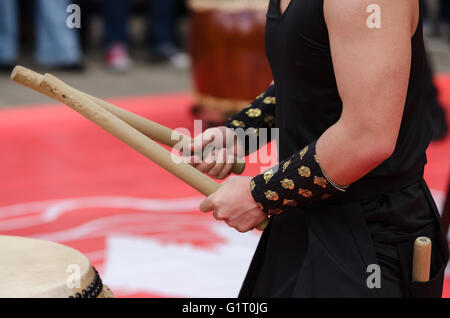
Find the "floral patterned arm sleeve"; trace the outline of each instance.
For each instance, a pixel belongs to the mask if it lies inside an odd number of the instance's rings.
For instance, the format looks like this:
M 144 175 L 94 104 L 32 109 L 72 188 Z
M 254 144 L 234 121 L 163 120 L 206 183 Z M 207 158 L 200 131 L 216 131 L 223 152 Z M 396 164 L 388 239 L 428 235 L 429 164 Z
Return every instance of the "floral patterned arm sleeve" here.
M 263 134 L 267 137 L 267 141 L 272 139 L 271 128 L 275 128 L 275 111 L 276 103 L 275 86 L 271 85 L 266 91 L 259 96 L 247 107 L 240 112 L 231 117 L 226 123 L 225 126 L 232 129 L 238 129 L 240 128 L 246 131 L 246 139 L 242 141 L 245 146 L 245 153 L 248 154 L 251 152 L 248 146 L 252 144 L 248 139 L 253 137 L 257 139 L 257 143 L 260 147 L 262 144 L 259 139 L 260 133 L 260 129 L 267 129 L 267 134 Z
M 317 159 L 316 152 L 316 141 L 311 144 L 278 165 L 262 174 L 253 178 L 250 185 L 253 197 L 263 211 L 268 214 L 280 214 L 294 207 L 307 205 L 344 193 L 346 188 L 336 185 L 328 179 L 322 170 Z

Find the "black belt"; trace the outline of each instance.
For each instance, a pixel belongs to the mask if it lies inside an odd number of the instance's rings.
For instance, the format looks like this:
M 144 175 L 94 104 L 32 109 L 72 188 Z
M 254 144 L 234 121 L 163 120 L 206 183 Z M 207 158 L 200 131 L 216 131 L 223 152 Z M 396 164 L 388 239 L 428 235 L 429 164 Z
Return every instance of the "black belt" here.
M 347 203 L 359 201 L 371 200 L 376 198 L 383 194 L 390 192 L 399 190 L 409 186 L 423 179 L 423 168 L 420 170 L 415 170 L 406 174 L 400 175 L 383 176 L 375 177 L 368 176 L 355 182 L 343 193 L 336 197 L 332 197 L 324 201 L 327 203 Z

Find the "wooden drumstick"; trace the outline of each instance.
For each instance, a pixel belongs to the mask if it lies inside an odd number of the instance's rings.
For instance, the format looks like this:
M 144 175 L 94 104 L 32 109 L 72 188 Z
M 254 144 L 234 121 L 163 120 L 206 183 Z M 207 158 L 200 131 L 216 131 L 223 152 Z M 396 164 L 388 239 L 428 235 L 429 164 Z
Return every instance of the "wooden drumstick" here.
M 171 129 L 116 106 L 105 101 L 70 87 L 80 94 L 90 99 L 119 118 L 138 130 L 146 136 L 153 140 L 168 146 L 173 147 L 182 141 L 184 147 L 194 140 L 187 136 L 183 135 L 178 139 L 172 139 L 174 131 Z M 16 66 L 13 71 L 11 77 L 12 80 L 18 83 L 50 97 L 54 98 L 40 88 L 39 85 L 44 76 L 40 74 L 21 66 Z M 242 174 L 245 168 L 245 163 L 238 162 L 234 163 L 232 172 L 238 175 Z
M 116 106 L 103 100 L 79 91 L 79 92 L 92 100 L 102 107 L 109 111 L 141 132 L 153 140 L 168 146 L 173 147 L 181 141 L 183 142 L 183 147 L 186 147 L 189 143 L 193 143 L 193 139 L 185 135 L 180 136 L 178 139 L 172 139 L 172 136 L 176 136 L 173 130 L 169 128 L 154 122 Z M 232 173 L 238 175 L 242 174 L 245 169 L 245 163 L 234 162 Z
M 197 190 L 208 197 L 220 188 L 219 184 L 188 164 L 174 161 L 170 152 L 146 136 L 88 98 L 60 80 L 50 74 L 46 74 L 41 80 L 39 87 L 42 92 L 46 95 L 58 100 L 68 106 L 131 147 L 143 155 Z M 256 228 L 263 230 L 267 225 L 268 219 Z M 34 78 L 22 78 L 23 83 L 28 83 L 36 79 Z
M 219 189 L 220 185 L 216 182 L 188 164 L 182 162 L 176 163 L 173 159 L 171 153 L 146 136 L 117 117 L 71 87 L 55 77 L 49 74 L 45 74 L 39 87 L 50 96 L 67 105 L 80 114 L 108 132 L 163 168 L 193 187 L 203 194 L 207 196 L 211 195 Z
M 425 282 L 429 281 L 430 277 L 430 268 L 431 260 L 432 244 L 431 240 L 427 237 L 420 237 L 416 239 L 414 245 L 413 260 L 412 277 L 412 281 L 419 282 Z

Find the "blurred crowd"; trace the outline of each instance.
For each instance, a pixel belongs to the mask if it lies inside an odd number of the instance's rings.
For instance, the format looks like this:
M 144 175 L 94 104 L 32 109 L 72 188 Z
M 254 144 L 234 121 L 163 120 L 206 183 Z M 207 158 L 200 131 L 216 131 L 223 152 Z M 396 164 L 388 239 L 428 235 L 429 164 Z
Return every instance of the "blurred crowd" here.
M 446 37 L 449 42 L 450 40 L 450 1 L 446 0 L 425 0 L 426 4 L 426 10 L 425 14 L 426 22 L 426 32 L 428 36 L 439 37 Z
M 120 71 L 127 71 L 132 65 L 132 60 L 130 56 L 130 17 L 135 14 L 145 16 L 147 28 L 146 34 L 149 63 L 170 63 L 178 67 L 189 67 L 189 58 L 184 52 L 182 44 L 177 33 L 177 25 L 179 18 L 186 11 L 185 0 L 0 0 L 0 69 L 9 71 L 19 58 L 20 43 L 24 44 L 23 34 L 20 30 L 19 25 L 28 25 L 31 35 L 24 35 L 27 43 L 33 41 L 34 58 L 42 66 L 61 69 L 83 71 L 83 54 L 89 46 L 88 41 L 92 16 L 98 16 L 102 22 L 102 39 L 103 61 L 106 66 L 113 70 Z M 427 0 L 427 31 L 430 36 L 438 36 L 447 37 L 450 41 L 450 0 Z M 66 26 L 66 20 L 69 15 L 66 11 L 67 6 L 73 3 L 80 6 L 82 15 L 82 27 L 78 29 L 71 29 Z
M 133 14 L 140 14 L 144 10 L 147 27 L 147 50 L 150 63 L 170 63 L 179 67 L 189 67 L 189 59 L 182 49 L 177 34 L 177 24 L 180 16 L 185 10 L 185 0 L 7 0 L 0 0 L 0 69 L 8 72 L 20 57 L 20 44 L 34 51 L 33 55 L 38 64 L 50 68 L 66 70 L 80 71 L 84 69 L 83 54 L 89 47 L 89 35 L 93 16 L 100 17 L 102 24 L 101 46 L 103 51 L 103 60 L 106 66 L 113 70 L 124 71 L 130 68 L 132 64 L 130 56 L 130 19 Z M 67 19 L 74 12 L 66 10 L 71 3 L 79 6 L 81 14 L 80 18 L 81 28 L 68 28 Z M 20 26 L 25 26 L 26 32 L 21 30 Z M 30 46 L 31 41 L 35 44 Z

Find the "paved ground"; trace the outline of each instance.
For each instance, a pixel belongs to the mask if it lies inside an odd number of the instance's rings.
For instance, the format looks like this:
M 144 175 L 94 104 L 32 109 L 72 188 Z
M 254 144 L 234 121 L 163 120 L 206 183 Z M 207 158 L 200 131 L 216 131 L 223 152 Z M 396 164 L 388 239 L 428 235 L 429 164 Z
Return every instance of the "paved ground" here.
M 432 59 L 433 65 L 437 73 L 450 73 L 450 41 L 445 41 L 441 39 L 431 38 L 427 38 L 426 43 L 427 47 Z
M 93 52 L 86 57 L 87 70 L 82 74 L 64 73 L 54 73 L 75 87 L 99 97 L 114 97 L 131 96 L 173 92 L 187 91 L 191 90 L 191 75 L 189 70 L 181 70 L 171 67 L 150 65 L 141 51 L 137 53 L 133 70 L 125 74 L 117 74 L 109 71 L 103 66 L 100 52 Z M 44 103 L 50 100 L 13 83 L 9 79 L 8 74 L 0 73 L 0 107 L 16 105 Z M 427 44 L 435 69 L 439 73 L 450 73 L 450 43 L 439 39 L 427 39 Z M 48 71 L 37 68 L 31 58 L 25 56 L 19 63 L 42 72 Z
M 158 66 L 149 64 L 143 59 L 136 59 L 132 71 L 122 74 L 109 71 L 102 63 L 100 54 L 91 54 L 86 59 L 87 70 L 83 73 L 57 72 L 41 69 L 33 63 L 32 59 L 27 58 L 19 62 L 23 65 L 43 73 L 50 72 L 61 78 L 71 85 L 79 89 L 99 97 L 114 97 L 144 95 L 149 94 L 188 91 L 190 90 L 190 74 L 189 70 L 182 70 L 167 66 Z M 0 107 L 15 105 L 42 103 L 50 101 L 49 99 L 24 88 L 10 81 L 8 74 L 0 73 Z

